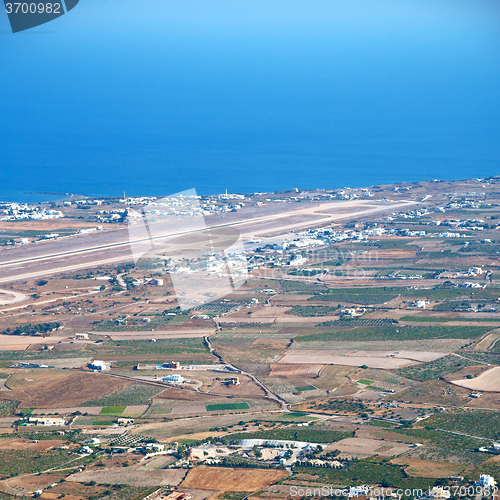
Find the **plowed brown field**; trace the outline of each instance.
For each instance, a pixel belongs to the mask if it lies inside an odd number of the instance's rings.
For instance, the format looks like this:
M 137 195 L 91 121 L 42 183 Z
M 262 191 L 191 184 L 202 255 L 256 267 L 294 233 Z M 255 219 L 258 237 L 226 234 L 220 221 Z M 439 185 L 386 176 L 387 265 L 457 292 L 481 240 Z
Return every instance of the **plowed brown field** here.
M 313 377 L 317 376 L 321 370 L 325 365 L 321 364 L 272 364 L 270 376 L 273 377 L 282 378 L 289 379 L 287 378 Z
M 198 466 L 190 470 L 187 476 L 180 486 L 183 488 L 194 488 L 208 490 L 231 491 L 256 491 L 266 487 L 288 476 L 288 472 L 283 470 L 275 470 L 232 468 L 203 466 Z
M 98 374 L 81 372 L 77 373 L 70 373 L 59 371 L 23 371 L 16 373 L 10 377 L 7 385 L 12 391 L 3 393 L 3 398 L 21 402 L 18 408 L 64 408 L 77 405 L 96 398 L 110 394 L 131 384 L 129 381 L 112 377 L 105 376 Z

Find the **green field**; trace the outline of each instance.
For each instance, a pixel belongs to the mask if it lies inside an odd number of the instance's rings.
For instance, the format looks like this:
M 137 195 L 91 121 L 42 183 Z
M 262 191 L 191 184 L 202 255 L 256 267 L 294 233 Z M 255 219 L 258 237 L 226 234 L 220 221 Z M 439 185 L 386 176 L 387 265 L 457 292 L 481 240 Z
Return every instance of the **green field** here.
M 214 411 L 237 410 L 248 409 L 250 408 L 248 404 L 249 403 L 244 402 L 242 403 L 238 403 L 216 404 L 207 404 L 206 406 L 206 410 L 209 411 Z
M 410 379 L 421 381 L 420 382 L 434 380 L 448 374 L 457 372 L 463 368 L 476 365 L 478 363 L 467 359 L 452 355 L 448 355 L 433 361 L 419 365 L 406 367 L 398 370 L 394 370 L 394 373 Z
M 180 338 L 178 339 L 157 339 L 154 343 L 147 340 L 110 341 L 106 341 L 101 344 L 101 349 L 107 353 L 114 353 L 121 354 L 125 352 L 127 356 L 134 355 L 147 355 L 151 354 L 158 355 L 176 355 L 197 354 L 201 355 L 208 354 L 210 358 L 208 348 L 204 343 L 202 338 Z
M 97 426 L 112 426 L 114 422 L 112 421 L 114 420 L 104 419 L 96 419 L 92 421 L 92 425 Z
M 405 292 L 403 295 L 408 297 L 421 298 L 429 300 L 456 300 L 461 298 L 470 300 L 471 296 L 475 301 L 482 300 L 496 300 L 500 294 L 499 288 L 489 287 L 485 289 L 469 288 L 438 288 L 430 290 L 413 290 Z
M 4 400 L 0 400 L 0 416 L 12 416 L 14 413 L 19 403 L 20 402 Z M 33 410 L 32 408 L 31 411 Z
M 315 306 L 303 306 L 295 305 L 288 311 L 285 313 L 288 314 L 303 317 L 316 317 L 329 315 L 334 313 L 339 310 L 337 307 Z
M 303 386 L 295 387 L 296 390 L 300 392 L 310 391 L 317 390 L 317 387 L 316 387 L 312 385 L 306 385 L 308 386 Z
M 312 297 L 308 300 L 321 301 L 329 301 L 353 303 L 362 305 L 379 304 L 389 301 L 395 298 L 406 291 L 406 288 L 398 288 L 385 287 L 381 288 L 358 288 L 330 289 L 326 294 Z
M 49 333 L 57 329 L 61 326 L 59 322 L 46 322 L 48 323 L 28 324 L 24 324 L 17 327 L 13 330 L 10 327 L 0 333 L 7 335 L 20 335 L 37 336 L 44 333 Z
M 349 437 L 353 436 L 353 432 L 343 431 L 334 431 L 323 428 L 310 428 L 289 427 L 277 429 L 257 431 L 250 433 L 238 433 L 227 437 L 232 441 L 240 441 L 246 439 L 282 440 L 292 440 L 319 443 L 329 443 L 336 442 Z
M 392 429 L 391 432 L 402 434 L 408 436 L 413 436 L 419 438 L 420 442 L 427 443 L 426 449 L 421 450 L 419 458 L 440 461 L 450 461 L 450 457 L 454 457 L 454 460 L 460 463 L 474 465 L 485 461 L 490 458 L 488 454 L 476 452 L 478 447 L 485 446 L 486 442 L 482 440 L 431 429 L 400 429 Z
M 118 416 L 122 415 L 125 410 L 127 406 L 125 405 L 121 405 L 123 406 L 107 406 L 103 408 L 102 409 L 99 414 L 100 415 L 113 416 Z
M 475 289 L 467 288 L 442 288 L 413 290 L 405 287 L 354 288 L 330 289 L 321 295 L 316 295 L 310 298 L 311 301 L 325 301 L 350 303 L 362 305 L 377 304 L 381 304 L 389 301 L 399 296 L 411 299 L 420 298 L 430 300 L 437 300 L 441 301 L 446 300 L 471 299 L 472 296 L 476 300 L 496 300 L 500 293 L 498 288 Z
M 358 326 L 377 327 L 387 325 L 393 325 L 398 323 L 398 321 L 394 319 L 381 318 L 377 319 L 351 318 L 344 318 L 337 320 L 324 322 L 316 325 L 318 327 L 353 327 Z
M 22 408 L 19 413 L 24 416 L 26 416 L 31 415 L 35 408 Z
M 222 500 L 222 499 L 227 500 L 244 500 L 244 499 L 252 494 L 252 492 L 244 492 L 228 491 L 219 496 L 218 498 Z
M 476 409 L 472 410 L 466 409 L 457 409 L 455 410 L 449 410 L 426 419 L 426 426 L 488 438 L 495 440 L 500 440 L 500 412 L 493 410 L 484 410 Z
M 445 322 L 462 321 L 485 322 L 500 322 L 500 319 L 490 318 L 479 318 L 472 320 L 461 318 L 460 317 L 456 318 L 437 317 L 423 316 L 404 316 L 399 319 L 399 321 L 408 322 Z
M 410 340 L 433 339 L 472 339 L 477 338 L 492 330 L 492 327 L 478 326 L 471 327 L 469 326 L 409 326 L 389 325 L 385 327 L 359 327 L 346 330 L 332 330 L 321 333 L 296 336 L 294 342 L 325 341 L 354 341 L 387 340 Z
M 368 388 L 375 391 L 384 392 L 385 390 L 385 389 L 372 385 L 375 383 L 372 381 L 361 379 L 359 380 L 355 381 L 370 387 L 368 387 Z
M 315 410 L 321 410 L 339 412 L 343 413 L 345 412 L 349 413 L 372 412 L 365 404 L 359 401 L 354 400 L 342 399 L 335 399 L 333 400 L 323 401 L 312 403 L 311 407 Z
M 280 415 L 280 420 L 285 420 L 305 422 L 318 419 L 316 418 L 318 417 L 308 416 L 311 415 L 306 412 L 296 411 L 291 411 L 291 412 Z
M 154 316 L 150 322 L 146 324 L 142 321 L 140 317 L 133 318 L 129 318 L 127 325 L 120 324 L 115 320 L 108 320 L 97 323 L 94 329 L 97 331 L 109 331 L 113 332 L 122 331 L 151 331 L 160 327 L 169 326 L 177 326 L 186 322 L 190 318 L 186 315 L 178 314 L 175 316 L 168 316 L 161 314 Z
M 379 420 L 370 420 L 367 425 L 371 425 L 384 428 L 392 428 L 397 427 L 398 424 L 397 424 L 390 422 Z
M 351 486 L 362 484 L 381 484 L 387 487 L 410 488 L 421 488 L 428 491 L 429 487 L 434 486 L 437 480 L 430 478 L 425 478 L 409 477 L 404 470 L 403 466 L 393 464 L 378 458 L 371 458 L 350 462 L 346 470 L 342 469 L 330 469 L 296 466 L 293 468 L 295 473 L 300 473 L 318 476 L 315 480 L 322 483 Z
M 153 404 L 147 413 L 147 415 L 163 415 L 168 414 L 172 412 L 172 407 L 167 407 L 163 405 L 157 405 Z
M 306 269 L 302 270 L 297 270 L 289 272 L 288 271 L 288 275 L 299 276 L 307 276 L 309 277 L 314 276 L 320 274 L 324 274 L 325 272 L 326 271 L 315 269 Z
M 52 450 L 45 452 L 33 451 L 29 450 L 18 450 L 12 451 L 10 450 L 0 451 L 0 474 L 8 476 L 14 475 L 34 473 L 58 466 L 70 461 L 74 458 L 68 456 L 67 451 L 63 450 Z
M 496 352 L 467 351 L 461 352 L 460 351 L 457 353 L 476 361 L 479 365 L 481 363 L 486 364 L 495 364 L 500 365 L 500 353 Z
M 288 292 L 293 292 L 295 291 L 303 293 L 326 293 L 327 289 L 326 285 L 318 283 L 319 284 L 313 284 L 294 281 L 283 280 L 281 284 L 283 291 Z
M 149 403 L 151 399 L 161 393 L 164 389 L 160 387 L 149 386 L 142 384 L 133 384 L 117 391 L 109 395 L 103 397 L 88 401 L 79 406 L 121 406 L 150 404 Z

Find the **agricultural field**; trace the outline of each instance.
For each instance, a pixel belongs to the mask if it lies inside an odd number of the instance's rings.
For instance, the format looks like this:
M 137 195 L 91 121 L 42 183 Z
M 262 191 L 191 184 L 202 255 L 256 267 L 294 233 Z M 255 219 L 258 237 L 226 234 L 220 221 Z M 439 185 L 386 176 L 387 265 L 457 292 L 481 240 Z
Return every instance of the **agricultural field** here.
M 143 384 L 135 384 L 131 383 L 110 394 L 94 399 L 82 403 L 82 406 L 113 406 L 144 405 L 148 405 L 152 399 L 160 395 L 165 390 L 160 387 L 156 387 Z
M 496 441 L 500 440 L 500 413 L 493 410 L 451 409 L 426 419 L 425 424 L 429 427 L 478 436 Z
M 313 284 L 305 282 L 284 280 L 281 284 L 281 286 L 284 292 L 314 293 L 324 293 L 327 291 L 327 287 L 323 284 Z
M 125 410 L 128 407 L 124 405 L 122 406 L 107 406 L 101 409 L 99 413 L 99 415 L 110 416 L 117 416 L 122 415 Z
M 281 364 L 274 364 L 270 366 L 271 372 L 270 370 L 269 376 L 275 378 L 289 379 L 312 378 L 319 376 L 325 366 L 320 364 L 310 364 L 306 365 L 298 364 L 290 364 L 290 365 L 279 363 Z
M 319 296 L 316 295 L 308 300 L 313 301 L 325 301 L 337 303 L 343 303 L 364 305 L 377 304 L 382 304 L 391 300 L 399 296 L 402 290 L 399 288 L 384 287 L 382 288 L 360 288 L 338 289 L 329 289 L 328 292 Z
M 421 361 L 432 360 L 446 355 L 447 353 L 418 351 L 401 351 L 397 352 L 385 351 L 354 351 L 341 353 L 337 350 L 296 349 L 287 353 L 280 361 L 287 364 L 318 363 L 358 367 L 364 367 L 384 369 L 394 369 L 401 368 L 405 366 L 414 365 Z
M 396 340 L 400 341 L 426 339 L 475 339 L 480 337 L 492 330 L 492 327 L 476 326 L 477 327 L 463 326 L 409 326 L 389 325 L 384 327 L 342 329 L 336 330 L 331 330 L 321 328 L 322 331 L 308 335 L 301 335 L 294 339 L 297 342 L 328 341 L 371 341 L 384 340 L 391 341 Z
M 408 429 L 398 429 L 394 431 L 409 436 L 417 437 L 419 443 L 425 445 L 415 448 L 405 455 L 411 458 L 468 465 L 477 465 L 489 460 L 489 455 L 477 451 L 479 447 L 484 446 L 488 443 L 482 439 L 456 434 L 436 429 L 412 428 Z
M 465 465 L 452 463 L 429 461 L 405 457 L 397 457 L 391 460 L 391 463 L 405 466 L 404 469 L 407 474 L 411 476 L 434 478 L 446 478 L 450 476 L 457 476 L 461 474 L 466 467 Z
M 316 387 L 312 385 L 307 385 L 305 386 L 295 387 L 296 390 L 300 392 L 308 391 L 312 391 L 317 390 L 317 387 Z
M 64 498 L 67 500 L 73 500 L 85 498 L 91 499 L 106 498 L 106 500 L 134 500 L 145 497 L 153 491 L 151 487 L 144 487 L 121 484 L 112 484 L 114 485 L 105 484 L 101 485 L 95 484 L 91 481 L 87 483 L 76 483 L 67 480 L 50 489 L 50 493 L 42 493 L 41 499 L 54 500 L 58 498 Z
M 473 378 L 469 378 L 456 380 L 453 380 L 452 383 L 459 386 L 478 391 L 500 392 L 500 367 L 494 367 L 480 374 Z
M 317 477 L 316 482 L 327 484 L 340 484 L 348 486 L 353 486 L 359 483 L 361 477 L 369 484 L 383 484 L 395 488 L 422 488 L 427 489 L 432 486 L 437 482 L 437 478 L 408 477 L 402 466 L 388 462 L 380 458 L 366 458 L 358 461 L 351 462 L 346 470 L 339 470 L 307 467 L 301 466 L 294 469 L 297 474 L 312 475 Z
M 216 411 L 237 410 L 248 409 L 250 408 L 248 404 L 249 403 L 227 403 L 225 404 L 210 404 L 206 405 L 206 410 L 209 411 Z
M 339 441 L 352 436 L 352 432 L 341 430 L 332 430 L 320 427 L 306 429 L 292 426 L 283 429 L 265 430 L 248 433 L 241 433 L 231 434 L 230 439 L 234 441 L 245 439 L 272 439 L 298 441 L 307 441 L 315 443 L 330 443 Z
M 331 315 L 336 313 L 339 309 L 336 307 L 310 306 L 302 306 L 298 305 L 293 307 L 285 313 L 287 314 L 302 317 L 318 317 Z
M 0 305 L 0 330 L 12 334 L 0 336 L 0 474 L 22 483 L 15 473 L 33 473 L 61 466 L 62 470 L 27 478 L 24 482 L 45 488 L 50 476 L 61 482 L 41 495 L 48 500 L 141 500 L 156 488 L 169 484 L 192 495 L 194 500 L 232 500 L 281 498 L 291 500 L 289 485 L 380 485 L 407 488 L 445 484 L 450 476 L 465 476 L 458 484 L 469 487 L 482 473 L 490 473 L 500 482 L 500 458 L 489 447 L 499 441 L 500 380 L 500 289 L 498 225 L 500 218 L 499 179 L 480 181 L 482 197 L 459 195 L 479 191 L 478 181 L 412 183 L 372 187 L 369 200 L 359 191 L 356 200 L 332 200 L 327 192 L 294 193 L 284 206 L 304 207 L 308 213 L 269 221 L 251 236 L 263 241 L 259 251 L 248 250 L 248 258 L 256 264 L 249 272 L 247 282 L 226 297 L 182 311 L 162 261 L 112 263 L 7 285 L 27 298 L 14 309 Z M 285 237 L 297 243 L 290 251 L 308 260 L 301 265 L 288 265 L 289 253 L 275 250 L 281 228 L 273 227 L 272 242 L 266 235 L 266 227 L 279 226 L 278 220 L 295 228 Z M 273 200 L 290 196 L 282 192 L 255 196 L 249 210 L 275 206 Z M 281 440 L 322 444 L 303 453 L 274 442 Z M 368 214 L 349 219 L 349 205 L 383 210 L 375 218 Z M 107 363 L 104 372 L 92 372 L 88 364 L 99 359 Z M 55 415 L 66 415 L 67 425 L 50 426 Z M 184 380 L 166 384 L 162 377 L 179 374 Z M 323 220 L 337 210 L 335 203 L 341 204 L 339 219 Z M 226 223 L 239 216 L 231 211 L 218 220 Z M 261 439 L 268 443 L 245 447 L 249 439 Z M 37 246 L 19 245 L 19 251 L 28 252 Z M 439 236 L 449 230 L 465 237 Z M 320 461 L 338 461 L 336 470 Z M 71 208 L 71 214 L 87 214 L 87 210 Z M 482 227 L 481 232 L 464 228 L 472 224 Z M 312 219 L 323 221 L 321 227 L 310 226 Z M 173 363 L 162 371 L 156 368 L 162 363 Z M 317 199 L 297 201 L 302 194 Z M 221 207 L 229 202 L 213 201 Z
M 207 490 L 249 492 L 257 491 L 281 480 L 288 476 L 288 472 L 281 470 L 241 469 L 213 467 L 200 466 L 190 470 L 185 480 L 182 482 L 181 487 L 186 488 L 195 488 Z
M 434 380 L 459 371 L 466 367 L 478 365 L 475 361 L 465 358 L 452 355 L 448 355 L 421 365 L 404 368 L 394 371 L 399 375 L 422 382 Z
M 380 440 L 355 437 L 344 439 L 335 443 L 327 448 L 340 451 L 342 456 L 361 457 L 372 456 L 389 457 L 393 457 L 401 455 L 410 449 L 410 445 L 404 443 L 392 442 L 388 440 Z
M 440 406 L 464 406 L 471 401 L 470 395 L 472 391 L 460 387 L 451 385 L 441 380 L 429 380 L 413 386 L 395 395 L 388 396 L 387 399 L 390 401 L 402 400 L 417 404 L 428 404 Z
M 106 485 L 109 484 L 128 485 L 145 487 L 158 486 L 165 484 L 169 484 L 175 486 L 180 484 L 187 472 L 181 469 L 150 469 L 131 467 L 110 467 L 103 470 L 90 470 L 69 476 L 66 481 L 81 483 L 86 483 L 93 482 Z
M 398 323 L 397 320 L 393 319 L 382 318 L 378 319 L 364 318 L 343 318 L 336 320 L 323 322 L 316 325 L 318 327 L 354 327 L 358 326 L 365 327 L 378 327 L 392 325 Z
M 0 400 L 0 417 L 13 415 L 19 403 L 20 402 L 14 401 L 4 400 Z
M 8 477 L 23 474 L 40 472 L 51 468 L 60 466 L 71 460 L 67 453 L 61 450 L 42 451 L 30 449 L 0 450 L 0 475 Z
M 74 406 L 85 403 L 94 397 L 112 393 L 122 388 L 129 386 L 130 382 L 112 377 L 108 377 L 91 373 L 50 370 L 30 371 L 18 370 L 8 381 L 9 392 L 3 392 L 4 396 L 16 401 L 20 401 L 19 408 L 52 408 Z
M 360 401 L 342 399 L 336 399 L 334 400 L 321 400 L 317 402 L 307 404 L 308 410 L 317 412 L 321 412 L 335 414 L 347 414 L 356 415 L 360 413 L 372 412 L 374 411 Z
M 214 360 L 203 341 L 203 338 L 158 338 L 155 342 L 151 342 L 151 334 L 148 334 L 148 338 L 143 340 L 106 340 L 99 344 L 93 346 L 99 359 L 119 359 L 125 357 L 130 360 L 139 359 L 148 359 L 167 360 L 173 358 L 178 358 L 181 360 L 196 360 L 209 362 Z

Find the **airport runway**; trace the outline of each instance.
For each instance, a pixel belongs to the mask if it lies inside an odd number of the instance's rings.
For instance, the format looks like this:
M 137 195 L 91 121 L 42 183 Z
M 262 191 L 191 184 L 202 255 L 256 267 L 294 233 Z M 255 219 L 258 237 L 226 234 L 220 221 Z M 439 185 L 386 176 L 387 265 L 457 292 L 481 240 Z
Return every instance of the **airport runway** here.
M 106 264 L 132 261 L 131 245 L 146 244 L 150 241 L 160 240 L 162 244 L 166 241 L 199 232 L 200 229 L 170 232 L 166 231 L 152 238 L 136 238 L 130 242 L 127 228 L 118 230 L 94 233 L 69 237 L 47 242 L 33 243 L 20 247 L 0 251 L 0 283 L 8 283 L 82 269 L 86 269 Z M 270 235 L 282 234 L 314 227 L 320 227 L 341 220 L 371 216 L 377 213 L 391 212 L 419 203 L 410 201 L 398 202 L 386 202 L 374 200 L 352 200 L 317 204 L 299 208 L 293 207 L 281 212 L 246 218 L 242 218 L 245 214 L 238 214 L 221 217 L 211 217 L 206 219 L 207 227 L 212 230 L 216 229 L 233 228 L 238 229 L 245 240 L 249 240 L 254 236 L 263 237 Z M 152 224 L 152 234 L 157 234 Z

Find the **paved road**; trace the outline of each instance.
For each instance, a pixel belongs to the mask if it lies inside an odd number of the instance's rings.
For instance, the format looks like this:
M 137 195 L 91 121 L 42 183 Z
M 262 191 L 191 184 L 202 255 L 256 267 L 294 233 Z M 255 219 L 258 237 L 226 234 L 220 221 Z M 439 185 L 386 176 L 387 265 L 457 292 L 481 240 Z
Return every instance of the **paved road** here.
M 238 373 L 245 375 L 252 379 L 257 385 L 263 389 L 265 393 L 267 398 L 272 400 L 278 403 L 283 410 L 288 411 L 288 403 L 270 390 L 269 388 L 252 374 L 244 371 L 238 368 L 231 364 L 224 361 L 221 355 L 216 352 L 211 342 L 209 337 L 203 337 L 211 353 L 216 357 L 232 371 Z

